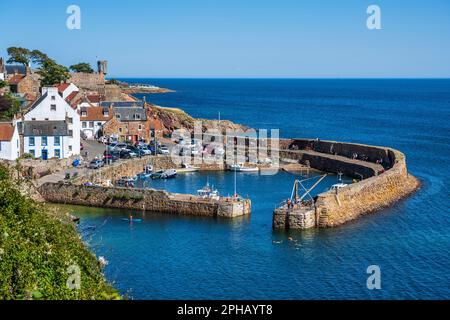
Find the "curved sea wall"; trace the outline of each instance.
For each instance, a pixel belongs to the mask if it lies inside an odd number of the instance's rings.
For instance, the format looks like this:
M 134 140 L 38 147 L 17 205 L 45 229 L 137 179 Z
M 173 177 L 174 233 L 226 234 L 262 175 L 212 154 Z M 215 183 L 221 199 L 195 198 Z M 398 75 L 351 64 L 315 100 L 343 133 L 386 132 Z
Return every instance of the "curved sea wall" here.
M 373 212 L 390 205 L 414 192 L 420 185 L 418 179 L 408 173 L 405 155 L 399 151 L 391 148 L 349 143 L 303 139 L 292 139 L 280 141 L 280 157 L 298 160 L 301 163 L 308 164 L 313 168 L 328 172 L 342 172 L 346 175 L 359 179 L 363 176 L 364 180 L 347 186 L 336 191 L 329 191 L 318 195 L 315 199 L 315 227 L 334 227 L 355 219 L 362 215 Z M 289 225 L 290 219 L 274 214 L 274 228 L 295 228 L 295 225 Z M 353 159 L 356 155 L 364 160 Z

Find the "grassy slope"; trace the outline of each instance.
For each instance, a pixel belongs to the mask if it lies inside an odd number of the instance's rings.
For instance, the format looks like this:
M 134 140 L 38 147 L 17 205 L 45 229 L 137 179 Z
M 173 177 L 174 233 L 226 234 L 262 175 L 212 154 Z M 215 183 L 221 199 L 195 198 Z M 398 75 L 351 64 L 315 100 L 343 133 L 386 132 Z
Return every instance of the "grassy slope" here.
M 0 299 L 116 299 L 120 297 L 112 287 L 106 283 L 99 265 L 94 255 L 84 246 L 74 226 L 65 215 L 36 202 L 29 197 L 21 193 L 17 181 L 12 181 L 8 169 L 0 165 Z M 75 264 L 81 269 L 81 289 L 72 291 L 66 284 L 69 278 L 68 267 Z

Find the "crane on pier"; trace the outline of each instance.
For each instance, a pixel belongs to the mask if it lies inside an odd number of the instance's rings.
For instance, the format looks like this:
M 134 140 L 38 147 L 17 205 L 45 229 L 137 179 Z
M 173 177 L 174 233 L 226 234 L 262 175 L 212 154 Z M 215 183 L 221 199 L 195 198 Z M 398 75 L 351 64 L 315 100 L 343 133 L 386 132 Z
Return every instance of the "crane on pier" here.
M 302 180 L 296 179 L 294 183 L 293 189 L 291 195 L 290 200 L 292 204 L 302 204 L 304 200 L 308 195 L 310 201 L 314 198 L 310 195 L 311 191 L 315 189 L 319 184 L 327 175 L 328 174 L 323 174 L 325 175 L 317 176 L 313 177 Z M 313 180 L 318 178 L 318 179 L 308 190 L 303 183 L 307 181 Z M 302 188 L 304 192 L 302 196 L 299 196 L 299 187 L 301 187 Z

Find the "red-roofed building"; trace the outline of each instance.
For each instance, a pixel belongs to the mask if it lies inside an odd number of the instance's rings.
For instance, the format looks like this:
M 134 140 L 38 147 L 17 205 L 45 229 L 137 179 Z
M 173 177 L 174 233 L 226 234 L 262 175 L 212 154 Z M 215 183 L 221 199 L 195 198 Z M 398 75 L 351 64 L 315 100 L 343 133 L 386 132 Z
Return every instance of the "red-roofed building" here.
M 0 123 L 0 159 L 9 160 L 15 160 L 20 157 L 20 137 L 18 131 L 17 126 L 12 123 Z
M 26 67 L 26 75 L 16 73 L 7 79 L 10 87 L 10 91 L 13 93 L 22 93 L 24 94 L 29 93 L 34 94 L 38 94 L 40 90 L 40 75 L 32 72 L 30 68 Z
M 62 83 L 58 85 L 57 84 L 58 91 L 62 98 L 66 100 L 73 92 L 78 92 L 80 91 L 78 87 L 72 83 Z

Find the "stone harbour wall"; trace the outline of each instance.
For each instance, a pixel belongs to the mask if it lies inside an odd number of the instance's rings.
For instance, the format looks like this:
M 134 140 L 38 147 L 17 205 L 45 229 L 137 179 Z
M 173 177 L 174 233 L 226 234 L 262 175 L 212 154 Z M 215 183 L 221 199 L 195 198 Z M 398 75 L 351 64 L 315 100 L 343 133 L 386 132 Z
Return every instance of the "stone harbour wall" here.
M 347 175 L 357 178 L 356 172 L 362 174 L 365 179 L 359 182 L 351 184 L 336 191 L 330 191 L 319 194 L 315 200 L 315 227 L 334 227 L 355 219 L 363 215 L 368 214 L 389 206 L 411 194 L 420 187 L 420 181 L 408 173 L 405 155 L 399 151 L 390 148 L 330 141 L 322 141 L 302 139 L 295 140 L 283 140 L 280 144 L 280 155 L 303 163 L 307 161 L 312 168 L 330 172 L 342 172 Z M 297 221 L 294 213 L 285 213 L 286 219 L 282 219 L 282 212 L 274 211 L 274 228 L 294 228 L 303 229 L 305 225 Z M 355 160 L 351 158 L 355 153 L 366 158 L 366 161 Z M 381 160 L 381 164 L 375 164 Z
M 186 215 L 231 218 L 250 214 L 251 206 L 250 200 L 242 200 L 240 201 L 229 198 L 221 198 L 221 200 L 204 199 L 194 195 L 176 194 L 172 194 L 165 191 L 149 189 L 143 189 L 113 188 L 93 186 L 91 187 L 60 182 L 61 183 L 46 183 L 39 188 L 39 192 L 47 202 L 65 204 L 81 205 L 85 206 L 111 208 L 146 211 L 153 212 Z

